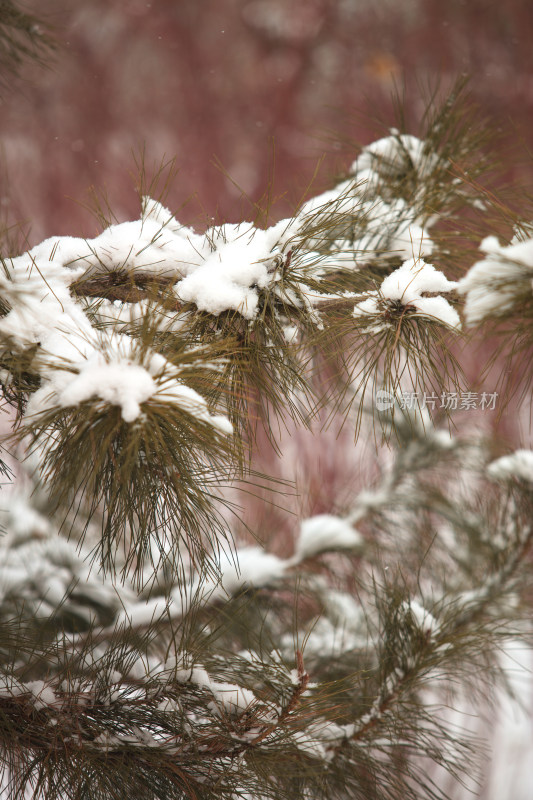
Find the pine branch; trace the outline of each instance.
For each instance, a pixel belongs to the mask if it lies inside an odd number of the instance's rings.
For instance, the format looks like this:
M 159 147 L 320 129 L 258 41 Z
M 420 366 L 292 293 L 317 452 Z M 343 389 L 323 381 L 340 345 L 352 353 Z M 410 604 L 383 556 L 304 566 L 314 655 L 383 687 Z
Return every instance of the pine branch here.
M 434 429 L 425 396 L 460 389 L 465 381 L 455 350 L 462 322 L 508 321 L 516 309 L 524 310 L 523 342 L 529 334 L 531 231 L 523 222 L 513 243 L 484 242 L 485 257 L 458 283 L 443 272 L 464 273 L 472 247 L 461 247 L 461 215 L 477 204 L 490 159 L 478 155 L 485 138 L 460 105 L 464 87 L 457 85 L 440 109 L 427 111 L 421 140 L 398 127 L 363 151 L 331 189 L 301 205 L 292 217 L 269 226 L 270 208 L 251 222 L 210 226 L 202 235 L 183 225 L 161 203 L 142 194 L 140 219 L 120 223 L 102 206 L 103 231 L 91 240 L 57 236 L 2 264 L 0 280 L 0 380 L 6 402 L 15 406 L 13 432 L 4 440 L 14 461 L 28 463 L 26 478 L 6 500 L 0 549 L 0 651 L 4 667 L 0 695 L 0 749 L 8 778 L 7 796 L 63 800 L 170 799 L 339 800 L 441 800 L 445 795 L 426 766 L 429 759 L 459 781 L 472 774 L 481 745 L 447 723 L 442 709 L 465 691 L 479 694 L 502 678 L 497 648 L 519 633 L 527 601 L 533 455 L 523 450 L 490 464 L 484 445 Z M 259 421 L 281 454 L 284 444 L 275 424 L 312 426 L 325 418 L 343 409 L 361 448 L 381 426 L 381 446 L 363 464 L 380 475 L 368 488 L 331 498 L 331 507 L 295 525 L 292 555 L 248 542 L 254 525 L 231 524 L 234 478 L 251 483 L 259 477 L 252 464 Z M 411 410 L 403 400 L 407 391 L 424 396 Z M 386 402 L 382 413 L 368 405 L 369 393 Z M 432 417 L 448 422 L 448 406 Z M 439 215 L 454 233 L 439 229 Z
M 18 75 L 23 64 L 28 61 L 35 61 L 40 64 L 44 64 L 49 58 L 54 48 L 54 43 L 48 32 L 42 20 L 23 11 L 18 4 L 12 0 L 3 0 L 0 4 L 0 69 L 1 79 L 4 83 L 8 76 Z

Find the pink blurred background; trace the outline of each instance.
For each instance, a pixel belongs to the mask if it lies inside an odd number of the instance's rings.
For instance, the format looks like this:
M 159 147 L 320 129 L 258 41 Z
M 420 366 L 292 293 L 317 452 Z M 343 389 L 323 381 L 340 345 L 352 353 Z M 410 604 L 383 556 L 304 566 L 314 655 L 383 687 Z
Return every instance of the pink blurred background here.
M 24 79 L 2 94 L 0 121 L 3 169 L 0 203 L 11 222 L 24 221 L 30 225 L 30 245 L 52 234 L 95 235 L 95 221 L 85 207 L 90 186 L 106 193 L 118 219 L 137 217 L 139 210 L 135 190 L 136 160 L 144 148 L 147 167 L 175 156 L 179 174 L 171 188 L 168 203 L 184 222 L 201 226 L 210 218 L 235 220 L 253 216 L 253 206 L 241 199 L 241 190 L 255 203 L 270 186 L 273 197 L 284 195 L 271 211 L 274 219 L 290 212 L 312 179 L 319 159 L 325 155 L 315 186 L 319 187 L 353 157 L 353 149 L 333 142 L 332 135 L 365 143 L 383 132 L 375 117 L 393 125 L 391 94 L 396 86 L 405 88 L 405 105 L 415 130 L 431 86 L 448 87 L 461 72 L 471 75 L 471 93 L 513 144 L 532 145 L 533 89 L 533 5 L 530 0 L 330 0 L 35 0 L 25 5 L 50 23 L 59 49 L 49 69 L 25 68 Z M 531 180 L 531 169 L 509 166 L 512 180 Z

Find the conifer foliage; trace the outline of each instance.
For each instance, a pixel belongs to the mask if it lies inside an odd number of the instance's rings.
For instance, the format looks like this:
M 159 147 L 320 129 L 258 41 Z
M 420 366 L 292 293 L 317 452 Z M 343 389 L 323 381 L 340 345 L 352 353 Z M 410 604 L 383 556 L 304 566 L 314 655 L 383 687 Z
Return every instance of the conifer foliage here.
M 47 26 L 42 20 L 24 10 L 19 3 L 8 0 L 1 0 L 0 5 L 0 73 L 2 81 L 17 74 L 24 63 L 29 60 L 33 60 L 43 64 L 49 57 L 54 47 L 54 43 Z
M 476 781 L 483 748 L 469 730 L 452 723 L 448 708 L 468 694 L 482 698 L 504 679 L 499 655 L 506 642 L 526 634 L 532 507 L 533 453 L 525 449 L 497 458 L 496 445 L 456 429 L 454 411 L 467 412 L 473 396 L 456 358 L 466 329 L 499 325 L 502 347 L 527 349 L 527 335 L 511 325 L 516 314 L 530 315 L 533 250 L 530 228 L 518 216 L 506 242 L 490 236 L 471 260 L 483 223 L 490 233 L 498 206 L 479 187 L 488 167 L 460 86 L 439 107 L 428 110 L 420 137 L 397 128 L 364 149 L 333 187 L 302 204 L 289 219 L 260 226 L 257 219 L 195 231 L 179 223 L 160 197 L 142 195 L 138 220 L 109 224 L 92 240 L 56 236 L 19 255 L 4 249 L 0 279 L 0 375 L 5 411 L 3 527 L 0 543 L 0 748 L 5 798 L 183 800 L 381 799 L 446 797 L 450 786 Z M 368 486 L 332 500 L 331 511 L 299 521 L 292 554 L 283 558 L 263 542 L 236 538 L 235 484 L 249 492 L 269 480 L 252 467 L 261 432 L 283 453 L 285 428 L 314 427 L 333 415 L 366 443 Z M 270 501 L 282 503 L 285 486 L 269 483 Z M 495 403 L 496 392 L 482 394 L 482 409 Z

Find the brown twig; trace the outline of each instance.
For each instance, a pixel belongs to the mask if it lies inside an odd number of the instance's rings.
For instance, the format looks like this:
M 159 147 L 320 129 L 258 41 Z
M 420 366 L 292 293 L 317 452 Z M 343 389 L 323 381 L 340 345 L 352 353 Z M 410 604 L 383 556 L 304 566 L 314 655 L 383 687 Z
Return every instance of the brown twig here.
M 120 270 L 78 281 L 71 285 L 71 290 L 76 296 L 95 297 L 133 303 L 147 298 L 176 283 L 176 276 L 172 276 L 138 272 L 130 273 Z

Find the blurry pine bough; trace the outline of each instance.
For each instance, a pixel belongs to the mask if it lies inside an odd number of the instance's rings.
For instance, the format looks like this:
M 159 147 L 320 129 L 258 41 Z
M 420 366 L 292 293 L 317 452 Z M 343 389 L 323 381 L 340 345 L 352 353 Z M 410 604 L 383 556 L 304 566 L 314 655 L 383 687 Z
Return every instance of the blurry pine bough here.
M 463 328 L 501 330 L 501 341 L 527 355 L 530 341 L 513 320 L 531 313 L 533 244 L 528 226 L 517 218 L 508 242 L 485 238 L 475 266 L 463 232 L 500 209 L 476 187 L 488 165 L 479 153 L 471 118 L 461 105 L 460 90 L 427 116 L 422 139 L 397 130 L 366 147 L 334 188 L 303 204 L 291 219 L 262 227 L 252 222 L 219 225 L 202 234 L 181 225 L 160 201 L 143 195 L 140 220 L 110 224 L 94 240 L 55 237 L 18 256 L 4 252 L 1 279 L 1 382 L 12 433 L 5 439 L 3 531 L 0 541 L 0 735 L 4 798 L 221 798 L 229 800 L 420 798 L 456 797 L 461 785 L 473 789 L 484 768 L 482 743 L 472 734 L 470 717 L 454 718 L 449 708 L 477 696 L 479 709 L 508 678 L 500 653 L 528 634 L 533 451 L 495 457 L 494 445 L 473 435 L 449 434 L 454 403 L 443 413 L 424 400 L 408 404 L 404 398 L 469 394 L 455 357 Z M 283 558 L 257 542 L 234 541 L 230 483 L 264 481 L 250 467 L 259 429 L 264 427 L 275 447 L 284 448 L 278 425 L 310 425 L 334 409 L 367 448 L 366 474 L 378 475 L 367 488 L 331 505 L 330 512 L 300 521 L 292 555 Z
M 24 10 L 20 5 L 12 0 L 0 0 L 0 85 L 18 75 L 23 65 L 30 60 L 43 65 L 48 62 L 55 47 L 55 43 L 45 22 Z

